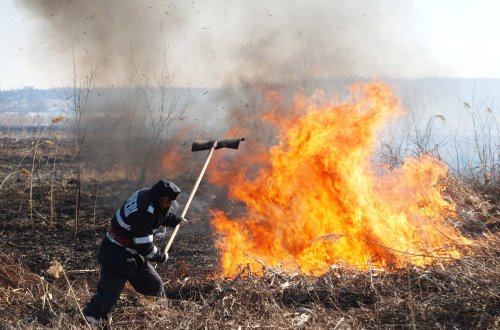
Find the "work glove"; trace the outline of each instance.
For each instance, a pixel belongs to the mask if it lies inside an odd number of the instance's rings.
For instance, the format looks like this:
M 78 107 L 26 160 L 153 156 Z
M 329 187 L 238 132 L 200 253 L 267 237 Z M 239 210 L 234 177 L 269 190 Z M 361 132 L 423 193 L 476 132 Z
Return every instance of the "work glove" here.
M 162 251 L 158 251 L 150 260 L 150 261 L 160 263 L 165 263 L 168 258 L 168 253 L 163 253 Z
M 188 222 L 185 218 L 180 216 L 180 215 L 175 214 L 174 217 L 173 225 L 174 227 L 178 225 L 178 224 L 183 225 Z

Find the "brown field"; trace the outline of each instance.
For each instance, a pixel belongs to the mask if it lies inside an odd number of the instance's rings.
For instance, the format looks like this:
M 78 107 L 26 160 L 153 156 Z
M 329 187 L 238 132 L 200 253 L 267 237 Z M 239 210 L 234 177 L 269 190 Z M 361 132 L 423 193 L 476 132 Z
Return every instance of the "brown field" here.
M 361 328 L 496 329 L 500 328 L 500 250 L 498 229 L 500 221 L 500 193 L 498 186 L 487 189 L 470 186 L 450 176 L 447 194 L 458 204 L 458 226 L 462 232 L 476 240 L 477 246 L 463 259 L 446 262 L 438 261 L 424 269 L 409 265 L 403 269 L 359 271 L 341 265 L 318 277 L 284 273 L 276 269 L 263 266 L 263 274 L 254 274 L 244 267 L 237 276 L 226 278 L 220 275 L 217 253 L 209 224 L 210 216 L 206 209 L 207 205 L 226 209 L 238 206 L 225 203 L 223 193 L 213 199 L 214 188 L 204 182 L 195 198 L 193 210 L 188 213 L 191 223 L 182 227 L 170 253 L 170 260 L 157 268 L 165 283 L 168 298 L 156 300 L 144 299 L 127 286 L 118 304 L 103 327 L 111 329 L 176 328 L 307 328 L 356 329 Z M 138 188 L 134 183 L 117 177 L 111 180 L 89 169 L 82 178 L 82 200 L 79 225 L 75 236 L 75 168 L 70 139 L 40 139 L 38 144 L 32 137 L 5 136 L 0 139 L 0 196 L 2 211 L 0 215 L 0 329 L 71 328 L 86 328 L 80 311 L 95 291 L 99 270 L 95 257 L 99 243 L 108 226 L 110 217 L 130 193 Z M 187 191 L 194 183 L 194 178 L 180 178 L 175 181 Z M 163 244 L 158 238 L 157 245 Z

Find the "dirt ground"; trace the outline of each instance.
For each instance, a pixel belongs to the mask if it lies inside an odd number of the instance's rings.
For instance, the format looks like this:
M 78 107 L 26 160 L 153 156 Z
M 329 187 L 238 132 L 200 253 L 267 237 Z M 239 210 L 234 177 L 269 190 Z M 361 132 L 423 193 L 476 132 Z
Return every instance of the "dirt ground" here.
M 5 198 L 3 207 L 6 211 L 0 217 L 0 229 L 3 239 L 2 252 L 18 257 L 32 272 L 43 276 L 53 260 L 57 260 L 68 269 L 76 273 L 98 269 L 95 259 L 99 245 L 109 226 L 110 219 L 123 202 L 114 196 L 101 197 L 102 205 L 98 202 L 96 209 L 95 222 L 93 212 L 95 198 L 89 194 L 84 200 L 80 227 L 75 237 L 73 231 L 74 222 L 71 214 L 52 225 L 36 223 L 32 226 L 28 217 L 20 220 L 18 212 L 20 205 L 4 205 L 10 200 L 13 204 L 20 201 Z M 195 214 L 189 219 L 191 222 L 183 226 L 179 231 L 169 254 L 169 262 L 159 266 L 159 271 L 169 278 L 175 279 L 187 276 L 205 276 L 210 273 L 218 271 L 217 266 L 217 256 L 212 236 L 207 223 L 209 219 L 207 213 Z M 170 237 L 171 229 L 167 229 L 164 237 L 157 235 L 154 242 L 160 246 Z M 134 192 L 124 188 L 124 192 Z M 67 203 L 75 203 L 71 198 Z M 184 270 L 179 273 L 179 267 Z
M 491 193 L 481 195 L 454 184 L 449 194 L 458 204 L 462 230 L 470 233 L 472 238 L 488 235 L 469 257 L 449 263 L 437 263 L 425 269 L 413 267 L 390 271 L 375 270 L 363 272 L 346 267 L 338 267 L 320 277 L 286 274 L 274 269 L 263 267 L 263 274 L 254 274 L 244 269 L 234 278 L 221 278 L 213 235 L 210 229 L 208 207 L 224 209 L 230 212 L 239 207 L 224 200 L 223 193 L 203 182 L 188 214 L 190 223 L 182 227 L 169 253 L 168 263 L 158 265 L 157 269 L 165 283 L 168 299 L 152 302 L 145 300 L 127 286 L 112 315 L 102 327 L 119 329 L 166 328 L 323 328 L 341 329 L 364 328 L 394 328 L 491 329 L 500 328 L 500 253 L 498 233 L 500 210 Z M 86 177 L 83 188 L 80 222 L 75 236 L 74 231 L 75 192 L 76 186 L 71 153 L 64 145 L 58 149 L 55 168 L 53 164 L 55 152 L 53 145 L 41 142 L 37 156 L 33 160 L 33 140 L 4 137 L 0 140 L 0 198 L 2 211 L 0 215 L 0 329 L 35 328 L 85 328 L 79 310 L 93 294 L 100 273 L 95 258 L 99 244 L 109 225 L 110 218 L 125 199 L 139 187 L 125 180 L 97 180 Z M 64 276 L 55 279 L 47 271 L 54 260 L 64 268 Z M 188 191 L 193 183 L 192 178 L 178 178 L 175 183 Z M 155 237 L 155 243 L 161 246 L 166 238 Z M 178 200 L 182 206 L 187 198 L 187 192 Z

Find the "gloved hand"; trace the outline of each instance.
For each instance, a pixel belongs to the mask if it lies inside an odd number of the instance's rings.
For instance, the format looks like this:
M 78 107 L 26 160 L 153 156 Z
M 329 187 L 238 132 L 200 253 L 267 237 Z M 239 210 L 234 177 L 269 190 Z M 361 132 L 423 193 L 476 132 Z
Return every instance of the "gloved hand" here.
M 162 253 L 164 252 L 159 250 L 150 260 L 151 261 L 159 263 L 165 263 L 168 258 L 168 253 Z
M 179 216 L 181 215 L 175 215 L 175 225 L 173 226 L 177 226 L 179 223 L 181 226 L 188 222 L 186 218 Z
M 172 212 L 168 212 L 166 216 L 165 222 L 163 224 L 166 226 L 172 227 L 176 227 L 179 223 L 181 225 L 187 222 L 187 220 L 179 215 Z

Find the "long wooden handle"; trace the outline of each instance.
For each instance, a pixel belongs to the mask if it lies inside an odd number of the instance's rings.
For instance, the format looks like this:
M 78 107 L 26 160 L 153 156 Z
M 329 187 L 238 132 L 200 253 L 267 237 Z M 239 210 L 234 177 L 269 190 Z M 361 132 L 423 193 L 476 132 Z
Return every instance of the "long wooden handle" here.
M 209 153 L 203 167 L 195 184 L 193 188 L 181 214 L 181 217 L 184 218 L 195 194 L 204 174 L 207 168 L 213 153 L 217 145 L 217 141 L 215 141 L 209 152 Z M 164 253 L 166 254 L 170 248 L 175 237 L 180 227 L 179 223 L 174 229 L 166 246 L 165 245 Z

